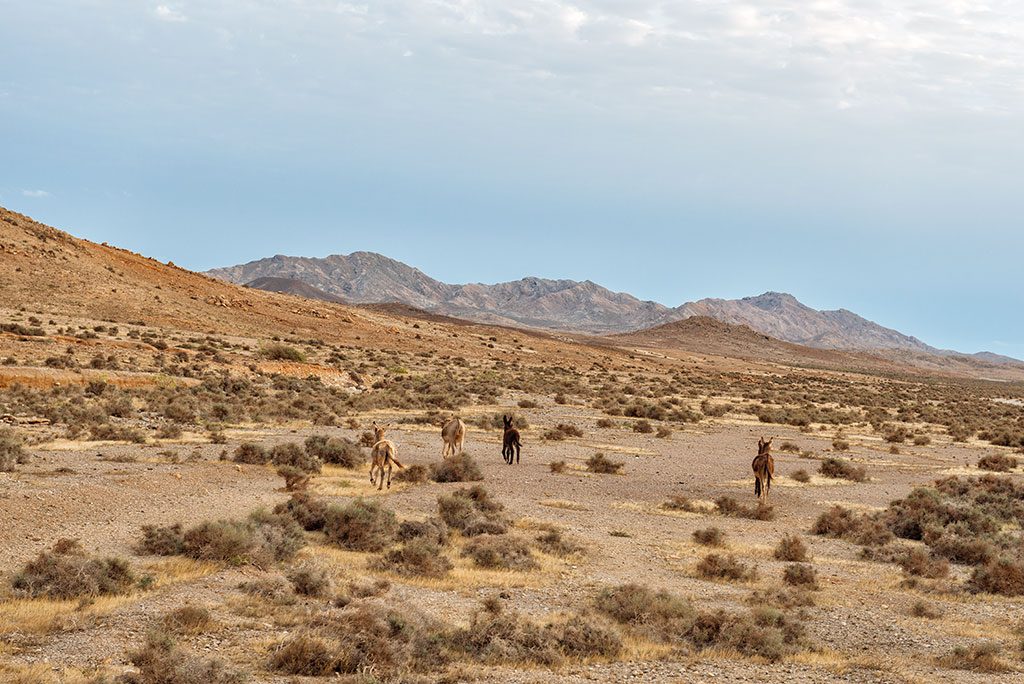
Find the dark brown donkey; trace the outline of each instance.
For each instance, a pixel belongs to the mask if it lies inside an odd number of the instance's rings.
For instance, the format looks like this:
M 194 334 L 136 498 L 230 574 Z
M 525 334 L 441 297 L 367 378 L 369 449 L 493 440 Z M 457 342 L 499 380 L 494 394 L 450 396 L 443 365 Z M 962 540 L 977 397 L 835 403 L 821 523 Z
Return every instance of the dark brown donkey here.
M 507 464 L 512 464 L 514 455 L 515 462 L 518 464 L 520 455 L 521 443 L 519 431 L 512 426 L 512 417 L 503 415 L 504 430 L 503 439 L 502 455 Z
M 762 502 L 766 501 L 771 485 L 774 469 L 774 461 L 770 452 L 770 448 L 773 438 L 769 438 L 766 442 L 762 436 L 758 443 L 758 455 L 752 460 L 752 467 L 755 477 L 754 493 Z

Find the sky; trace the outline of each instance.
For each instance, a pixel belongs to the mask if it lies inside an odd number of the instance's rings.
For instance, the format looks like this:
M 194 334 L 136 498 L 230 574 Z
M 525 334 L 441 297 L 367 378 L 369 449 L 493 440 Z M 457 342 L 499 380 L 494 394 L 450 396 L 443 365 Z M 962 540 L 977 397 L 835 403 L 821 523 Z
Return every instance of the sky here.
M 198 270 L 282 254 L 316 256 L 370 249 L 404 261 L 445 282 L 497 282 L 531 276 L 584 279 L 672 306 L 703 297 L 742 297 L 770 290 L 790 292 L 815 309 L 845 308 L 944 348 L 1024 356 L 1024 191 L 1024 3 L 995 0 L 767 0 L 750 2 L 626 0 L 386 0 L 364 4 L 321 0 L 0 0 L 0 204 L 90 240 L 105 241 Z

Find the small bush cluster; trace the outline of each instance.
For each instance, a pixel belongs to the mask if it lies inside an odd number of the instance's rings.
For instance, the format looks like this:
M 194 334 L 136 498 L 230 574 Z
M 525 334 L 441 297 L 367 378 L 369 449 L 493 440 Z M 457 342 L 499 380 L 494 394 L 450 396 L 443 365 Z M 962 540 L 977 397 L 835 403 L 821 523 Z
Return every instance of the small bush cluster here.
M 399 547 L 388 551 L 374 560 L 371 565 L 376 569 L 394 573 L 402 576 L 443 577 L 453 568 L 452 562 L 445 556 L 441 547 L 436 540 L 426 536 L 418 536 L 410 539 Z
M 560 441 L 570 437 L 583 437 L 583 432 L 579 428 L 571 424 L 560 423 L 544 432 L 542 436 L 544 440 L 553 441 Z
M 977 463 L 977 468 L 994 472 L 1008 472 L 1018 467 L 1018 459 L 1012 456 L 997 453 L 987 455 L 981 458 Z
M 521 538 L 504 534 L 498 535 L 483 534 L 475 537 L 469 541 L 463 549 L 462 556 L 471 558 L 475 564 L 483 568 L 522 571 L 529 571 L 539 567 L 531 551 L 529 544 Z
M 165 526 L 143 526 L 143 537 L 137 545 L 139 552 L 161 555 L 182 554 L 196 559 L 226 562 L 233 564 L 252 564 L 261 566 L 293 557 L 305 543 L 301 527 L 289 515 L 257 511 L 244 520 L 205 521 L 184 532 L 180 524 Z
M 721 514 L 732 517 L 745 518 L 754 520 L 767 521 L 773 520 L 775 516 L 774 510 L 771 505 L 759 502 L 754 506 L 742 504 L 732 497 L 724 496 L 715 500 L 716 507 Z
M 585 550 L 584 546 L 576 540 L 566 536 L 562 531 L 555 528 L 551 528 L 535 537 L 535 545 L 543 552 L 555 556 L 564 558 L 575 555 L 582 554 Z
M 394 512 L 381 506 L 376 502 L 359 498 L 344 506 L 330 506 L 325 513 L 324 531 L 329 541 L 343 548 L 358 551 L 378 552 L 390 545 L 396 537 L 398 525 Z
M 61 539 L 49 550 L 40 552 L 37 557 L 24 565 L 13 578 L 12 586 L 16 594 L 34 598 L 68 599 L 127 593 L 136 584 L 136 578 L 128 562 L 120 558 L 97 558 L 87 555 L 77 540 Z
M 695 530 L 692 534 L 693 539 L 698 543 L 707 546 L 719 547 L 724 546 L 726 536 L 724 531 L 717 527 L 710 527 Z
M 790 585 L 811 589 L 818 589 L 816 572 L 813 566 L 805 563 L 792 563 L 784 568 L 783 578 L 786 583 Z
M 26 464 L 29 459 L 29 454 L 24 448 L 22 440 L 18 436 L 13 430 L 6 428 L 0 428 L 0 472 L 14 472 L 16 465 Z
M 618 474 L 624 465 L 624 462 L 614 461 L 608 458 L 603 453 L 599 452 L 589 458 L 587 462 L 587 470 L 594 473 L 605 474 Z
M 328 505 L 323 501 L 304 491 L 299 491 L 292 494 L 289 500 L 278 504 L 274 509 L 274 513 L 289 515 L 305 530 L 310 531 L 322 530 L 325 524 Z
M 808 560 L 809 556 L 807 546 L 799 536 L 788 534 L 783 536 L 773 553 L 774 558 L 781 561 L 798 562 L 804 562 Z
M 733 581 L 755 580 L 757 576 L 756 569 L 745 564 L 731 554 L 724 554 L 712 553 L 705 556 L 697 565 L 696 570 L 699 576 L 705 579 L 721 579 Z
M 835 479 L 844 479 L 855 482 L 863 482 L 867 480 L 867 474 L 866 469 L 862 466 L 856 466 L 844 459 L 830 458 L 826 458 L 821 463 L 819 467 L 819 471 L 823 476 Z
M 511 526 L 511 522 L 504 512 L 504 506 L 490 497 L 489 493 L 482 486 L 476 485 L 469 488 L 462 488 L 449 495 L 443 495 L 438 498 L 438 510 L 441 519 L 450 527 L 469 537 L 485 534 L 499 535 L 506 533 Z
M 235 670 L 221 660 L 200 658 L 183 650 L 176 645 L 172 637 L 162 631 L 155 631 L 148 635 L 143 646 L 129 654 L 129 660 L 138 670 L 125 674 L 118 680 L 124 684 L 241 684 L 249 678 L 243 673 Z
M 366 460 L 365 454 L 359 444 L 347 438 L 329 437 L 322 435 L 314 435 L 307 438 L 304 444 L 306 452 L 313 457 L 317 458 L 323 463 L 335 465 L 349 469 L 355 469 L 365 464 Z
M 482 472 L 475 460 L 467 453 L 462 453 L 430 465 L 430 479 L 439 483 L 449 483 L 482 481 L 484 477 Z

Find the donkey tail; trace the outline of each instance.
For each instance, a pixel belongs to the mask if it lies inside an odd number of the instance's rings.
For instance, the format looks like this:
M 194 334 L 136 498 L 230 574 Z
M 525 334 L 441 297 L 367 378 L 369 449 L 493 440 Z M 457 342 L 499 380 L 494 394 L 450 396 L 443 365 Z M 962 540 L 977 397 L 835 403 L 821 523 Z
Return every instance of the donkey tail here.
M 404 469 L 404 466 L 393 456 L 392 455 L 391 460 L 398 468 L 403 469 Z

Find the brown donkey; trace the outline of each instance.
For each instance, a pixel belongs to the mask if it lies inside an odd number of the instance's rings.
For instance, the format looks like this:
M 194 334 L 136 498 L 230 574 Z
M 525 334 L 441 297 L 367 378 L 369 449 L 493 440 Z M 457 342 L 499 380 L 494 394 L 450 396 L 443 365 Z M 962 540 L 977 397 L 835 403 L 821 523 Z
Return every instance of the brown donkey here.
M 516 463 L 519 463 L 521 445 L 520 432 L 512 426 L 512 417 L 503 415 L 504 430 L 503 439 L 502 455 L 506 463 L 511 465 L 514 457 Z
M 382 490 L 384 482 L 385 467 L 387 471 L 387 487 L 390 488 L 392 476 L 392 463 L 400 468 L 405 468 L 396 458 L 396 446 L 389 440 L 384 439 L 385 431 L 391 426 L 378 426 L 374 421 L 373 426 L 375 441 L 371 451 L 371 465 L 369 474 L 371 485 L 377 484 L 375 475 L 379 475 L 380 479 L 378 490 Z
M 752 467 L 755 477 L 754 494 L 763 502 L 767 500 L 768 495 L 771 485 L 774 469 L 774 461 L 770 452 L 770 448 L 773 438 L 769 438 L 766 442 L 762 436 L 758 443 L 758 455 L 752 460 Z

